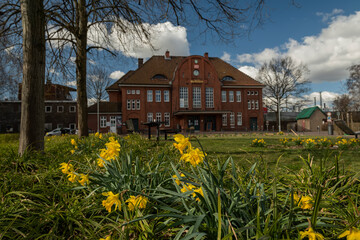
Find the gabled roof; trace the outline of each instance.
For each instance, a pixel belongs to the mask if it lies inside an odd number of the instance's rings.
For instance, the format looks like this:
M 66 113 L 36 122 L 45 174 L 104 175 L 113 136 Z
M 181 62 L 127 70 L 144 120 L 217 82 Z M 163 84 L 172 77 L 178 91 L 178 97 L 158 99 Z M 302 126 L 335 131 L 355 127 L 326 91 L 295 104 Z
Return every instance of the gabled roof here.
M 163 56 L 152 56 L 149 60 L 145 62 L 142 66 L 137 69 L 133 71 L 130 71 L 122 77 L 116 82 L 105 90 L 118 90 L 118 85 L 124 84 L 139 85 L 168 85 L 174 79 L 175 73 L 177 69 L 181 63 L 187 56 L 172 56 L 167 59 Z M 209 60 L 213 65 L 218 75 L 220 82 L 226 75 L 231 77 L 235 80 L 227 81 L 222 81 L 223 86 L 250 86 L 263 87 L 264 85 L 242 72 L 236 68 L 217 57 L 210 57 Z M 157 75 L 162 75 L 166 78 L 153 78 Z
M 310 118 L 313 113 L 317 110 L 321 111 L 326 117 L 326 114 L 317 106 L 315 106 L 313 107 L 307 108 L 303 110 L 297 115 L 296 120 L 302 119 L 306 119 Z

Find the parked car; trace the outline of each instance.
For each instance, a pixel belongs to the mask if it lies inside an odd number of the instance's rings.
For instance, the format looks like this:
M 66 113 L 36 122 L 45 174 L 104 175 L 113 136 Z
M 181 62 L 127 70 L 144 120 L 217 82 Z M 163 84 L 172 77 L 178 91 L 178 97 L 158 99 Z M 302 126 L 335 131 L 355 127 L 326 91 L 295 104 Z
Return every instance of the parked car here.
M 47 132 L 45 136 L 60 136 L 64 134 L 74 134 L 74 131 L 72 129 L 68 128 L 57 128 L 49 132 Z

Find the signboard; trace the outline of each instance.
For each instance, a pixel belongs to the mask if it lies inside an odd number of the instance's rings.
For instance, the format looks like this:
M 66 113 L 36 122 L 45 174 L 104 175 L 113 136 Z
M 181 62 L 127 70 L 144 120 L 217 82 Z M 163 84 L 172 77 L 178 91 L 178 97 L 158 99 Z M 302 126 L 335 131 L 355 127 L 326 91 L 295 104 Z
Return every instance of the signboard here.
M 194 83 L 203 83 L 203 80 L 192 80 L 189 82 Z

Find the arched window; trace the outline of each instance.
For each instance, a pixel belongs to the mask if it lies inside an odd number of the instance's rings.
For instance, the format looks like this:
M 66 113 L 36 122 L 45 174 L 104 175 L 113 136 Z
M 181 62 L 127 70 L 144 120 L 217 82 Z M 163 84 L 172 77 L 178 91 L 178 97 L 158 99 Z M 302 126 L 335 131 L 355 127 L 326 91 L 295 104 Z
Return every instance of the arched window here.
M 222 81 L 234 81 L 234 78 L 230 76 L 226 76 L 222 78 Z

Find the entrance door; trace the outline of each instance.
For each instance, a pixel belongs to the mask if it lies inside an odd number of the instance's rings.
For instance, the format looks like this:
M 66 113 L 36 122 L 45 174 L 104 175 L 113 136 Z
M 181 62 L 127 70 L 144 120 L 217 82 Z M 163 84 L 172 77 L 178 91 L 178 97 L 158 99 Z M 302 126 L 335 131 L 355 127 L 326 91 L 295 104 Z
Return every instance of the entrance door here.
M 216 117 L 214 116 L 208 116 L 206 117 L 205 118 L 205 125 L 204 129 L 207 131 L 215 131 L 216 129 Z
M 253 131 L 257 131 L 257 118 L 255 117 L 251 117 L 250 120 L 250 130 Z
M 136 118 L 132 118 L 134 119 L 129 119 L 132 121 L 135 133 L 136 132 L 138 132 L 139 128 L 139 120 Z
M 116 116 L 110 116 L 110 132 L 115 133 L 116 133 Z
M 188 128 L 194 127 L 194 130 L 200 130 L 200 120 L 199 116 L 189 116 L 188 119 Z

